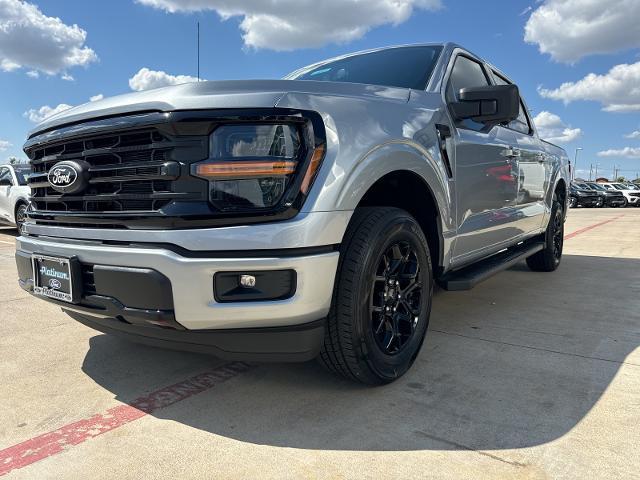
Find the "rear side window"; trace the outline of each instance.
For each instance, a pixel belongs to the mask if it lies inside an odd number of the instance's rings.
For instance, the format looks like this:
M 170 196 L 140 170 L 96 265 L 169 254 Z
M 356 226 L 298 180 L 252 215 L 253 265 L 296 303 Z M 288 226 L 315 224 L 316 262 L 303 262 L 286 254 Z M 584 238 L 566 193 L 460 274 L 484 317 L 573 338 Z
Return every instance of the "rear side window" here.
M 522 100 L 520 98 L 519 107 L 519 113 L 518 117 L 514 120 L 510 122 L 503 125 L 513 130 L 526 134 L 531 134 L 531 128 L 529 123 Z M 493 72 L 494 81 L 496 85 L 510 85 L 511 83 L 507 81 L 496 73 L 497 72 Z
M 459 55 L 456 59 L 449 79 L 446 96 L 448 101 L 459 101 L 459 92 L 462 88 L 488 86 L 489 82 L 481 64 L 467 57 Z

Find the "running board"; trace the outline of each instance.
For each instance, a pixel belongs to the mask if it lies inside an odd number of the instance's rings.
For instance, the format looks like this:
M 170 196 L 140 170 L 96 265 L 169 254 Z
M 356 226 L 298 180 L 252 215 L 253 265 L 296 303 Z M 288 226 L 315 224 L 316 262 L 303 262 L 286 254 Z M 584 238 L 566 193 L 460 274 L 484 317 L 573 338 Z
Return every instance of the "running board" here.
M 526 242 L 494 255 L 488 258 L 456 271 L 449 272 L 437 279 L 437 283 L 444 289 L 450 291 L 455 291 L 470 290 L 479 283 L 525 259 L 530 256 L 542 250 L 545 245 L 543 241 L 536 241 L 532 242 Z

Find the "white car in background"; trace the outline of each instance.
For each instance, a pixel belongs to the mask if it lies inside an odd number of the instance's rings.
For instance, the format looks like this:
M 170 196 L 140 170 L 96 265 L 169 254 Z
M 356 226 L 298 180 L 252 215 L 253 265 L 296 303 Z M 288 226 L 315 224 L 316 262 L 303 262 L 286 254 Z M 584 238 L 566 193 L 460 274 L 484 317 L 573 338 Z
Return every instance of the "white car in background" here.
M 16 165 L 0 165 L 0 224 L 4 223 L 17 226 L 19 228 L 25 219 L 27 208 L 29 203 L 30 189 L 27 185 L 27 179 L 31 171 L 30 165 L 20 164 Z
M 604 182 L 600 184 L 610 190 L 617 190 L 622 192 L 625 197 L 628 206 L 640 206 L 640 191 L 634 187 L 629 186 L 629 185 L 616 182 Z

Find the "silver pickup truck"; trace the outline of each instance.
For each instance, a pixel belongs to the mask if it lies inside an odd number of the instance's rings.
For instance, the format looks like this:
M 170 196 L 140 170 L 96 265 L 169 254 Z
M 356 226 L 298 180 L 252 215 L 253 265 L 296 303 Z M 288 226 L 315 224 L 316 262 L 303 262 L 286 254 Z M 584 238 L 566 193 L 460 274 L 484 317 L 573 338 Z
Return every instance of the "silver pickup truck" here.
M 390 382 L 407 372 L 417 355 L 427 332 L 434 284 L 448 290 L 466 290 L 487 277 L 524 259 L 533 271 L 554 271 L 561 259 L 570 165 L 564 150 L 540 140 L 517 88 L 504 74 L 469 51 L 450 43 L 393 47 L 347 55 L 299 69 L 281 80 L 222 81 L 194 83 L 114 97 L 74 108 L 44 121 L 30 135 L 24 147 L 34 169 L 28 180 L 33 194 L 16 252 L 20 286 L 37 296 L 55 303 L 75 319 L 98 330 L 144 343 L 210 353 L 222 358 L 261 361 L 306 361 L 317 357 L 329 370 L 370 385 Z

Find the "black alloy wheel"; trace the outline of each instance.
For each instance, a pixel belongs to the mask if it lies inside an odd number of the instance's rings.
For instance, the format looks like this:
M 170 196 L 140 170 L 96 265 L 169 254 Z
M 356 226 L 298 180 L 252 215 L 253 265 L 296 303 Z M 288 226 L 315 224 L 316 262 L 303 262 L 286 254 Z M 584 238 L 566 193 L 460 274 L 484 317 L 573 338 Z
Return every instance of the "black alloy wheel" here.
M 380 257 L 376 271 L 372 281 L 372 286 L 370 298 L 370 311 L 373 334 L 379 348 L 387 355 L 396 355 L 408 344 L 415 331 L 421 312 L 422 280 L 417 254 L 409 243 L 403 241 L 391 245 Z

